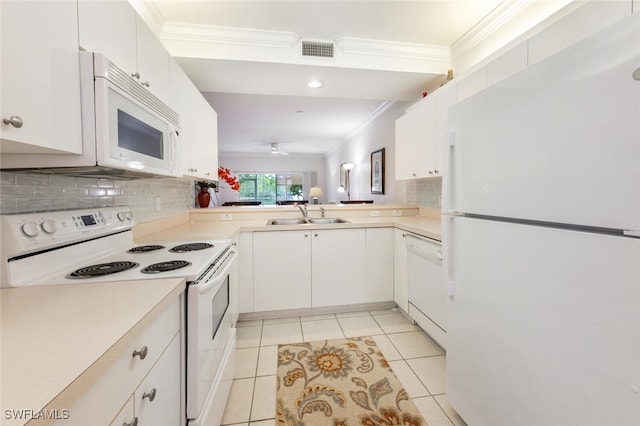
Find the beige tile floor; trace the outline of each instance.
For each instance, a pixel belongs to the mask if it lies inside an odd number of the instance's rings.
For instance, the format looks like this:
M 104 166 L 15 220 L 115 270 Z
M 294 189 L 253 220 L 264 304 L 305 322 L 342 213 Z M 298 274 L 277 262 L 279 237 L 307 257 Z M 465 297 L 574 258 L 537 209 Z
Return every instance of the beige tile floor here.
M 373 336 L 395 373 L 430 426 L 465 426 L 464 422 L 447 402 L 444 383 L 445 353 L 434 341 L 397 310 L 367 311 L 247 321 L 239 321 L 237 332 L 236 373 L 222 422 L 223 425 L 258 425 L 269 426 L 274 425 L 277 352 L 277 344 L 369 335 Z

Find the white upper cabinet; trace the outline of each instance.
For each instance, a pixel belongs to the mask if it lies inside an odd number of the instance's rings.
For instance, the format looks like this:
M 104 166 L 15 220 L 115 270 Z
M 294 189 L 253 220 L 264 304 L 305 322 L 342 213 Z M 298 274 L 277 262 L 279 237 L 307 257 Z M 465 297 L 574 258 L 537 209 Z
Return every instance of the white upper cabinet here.
M 436 167 L 435 148 L 435 101 L 429 97 L 421 100 L 408 109 L 405 115 L 396 120 L 396 180 L 417 179 L 438 176 L 440 175 L 440 168 Z
M 78 21 L 80 47 L 86 50 L 102 53 L 112 62 L 135 78 L 155 95 L 167 103 L 169 95 L 169 54 L 154 34 L 138 16 L 133 8 L 127 0 L 96 1 L 90 0 L 78 0 Z
M 445 156 L 445 151 L 448 145 L 449 128 L 448 125 L 448 114 L 449 108 L 457 103 L 458 89 L 456 82 L 449 82 L 432 94 L 435 100 L 435 122 L 434 159 L 434 170 L 436 170 L 438 177 L 442 175 L 444 170 Z
M 491 86 L 527 68 L 528 64 L 528 41 L 526 41 L 514 47 L 487 65 L 487 86 Z
M 395 127 L 396 173 L 396 180 L 400 180 L 415 179 L 414 171 L 416 167 L 415 157 L 413 154 L 413 140 L 417 132 L 417 118 L 415 114 L 411 114 L 409 111 L 396 120 Z
M 473 95 L 482 91 L 487 88 L 487 67 L 484 66 L 459 80 L 458 85 L 458 102 L 459 102 Z
M 175 61 L 170 59 L 170 102 L 180 116 L 181 124 L 180 139 L 181 167 L 184 175 L 205 180 L 217 180 L 218 159 L 217 144 L 217 115 L 215 111 L 193 84 Z
M 612 0 L 608 1 L 590 1 L 544 30 L 529 39 L 529 66 L 534 64 L 566 48 L 580 40 L 598 31 L 631 14 L 632 8 L 631 0 Z M 638 0 L 635 0 L 633 11 L 637 11 Z
M 1 98 L 0 109 L 0 153 L 67 153 L 78 154 L 82 152 L 82 144 L 77 17 L 76 2 L 24 1 L 1 1 L 0 6 L 1 23 L 0 30 L 2 55 L 0 81 Z
M 137 71 L 137 18 L 136 13 L 127 0 L 101 1 L 78 0 L 79 38 L 80 46 L 85 50 L 101 53 L 120 68 L 132 74 Z

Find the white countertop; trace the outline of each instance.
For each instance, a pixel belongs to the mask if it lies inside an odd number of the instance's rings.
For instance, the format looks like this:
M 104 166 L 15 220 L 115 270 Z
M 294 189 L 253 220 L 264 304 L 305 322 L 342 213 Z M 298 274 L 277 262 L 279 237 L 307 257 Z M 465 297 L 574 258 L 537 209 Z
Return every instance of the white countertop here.
M 439 217 L 435 216 L 412 215 L 408 216 L 392 216 L 388 215 L 376 217 L 363 215 L 353 216 L 340 209 L 327 210 L 326 217 L 343 217 L 350 223 L 313 225 L 314 224 L 267 226 L 268 220 L 278 218 L 300 217 L 300 213 L 295 209 L 280 209 L 270 213 L 264 213 L 265 210 L 254 210 L 254 214 L 248 215 L 249 210 L 240 210 L 242 214 L 238 214 L 239 207 L 234 209 L 221 210 L 205 209 L 192 211 L 191 219 L 164 229 L 159 229 L 155 232 L 147 232 L 142 236 L 135 236 L 136 243 L 148 243 L 166 241 L 228 239 L 238 232 L 275 231 L 309 229 L 335 229 L 373 227 L 395 227 L 430 238 L 441 241 L 441 222 Z M 309 217 L 319 217 L 318 206 L 310 206 Z M 220 220 L 220 216 L 226 212 L 232 214 L 233 220 Z M 240 216 L 240 220 L 234 219 Z
M 5 409 L 21 409 L 68 408 L 70 403 L 107 368 L 110 364 L 146 327 L 159 314 L 184 291 L 185 283 L 183 279 L 159 279 L 118 282 L 11 288 L 0 290 L 0 329 L 1 333 L 0 362 L 1 384 L 0 393 L 1 425 L 25 424 L 23 421 L 5 419 Z

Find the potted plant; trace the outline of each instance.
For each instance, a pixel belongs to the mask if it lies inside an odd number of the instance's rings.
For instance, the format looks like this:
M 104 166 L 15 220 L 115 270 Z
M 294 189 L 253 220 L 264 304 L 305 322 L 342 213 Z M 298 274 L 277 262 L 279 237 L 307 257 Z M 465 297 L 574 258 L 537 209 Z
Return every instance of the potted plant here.
M 205 208 L 209 206 L 211 197 L 209 192 L 209 188 L 213 188 L 215 189 L 217 185 L 215 181 L 198 181 L 196 183 L 200 190 L 197 196 L 198 203 L 201 208 Z

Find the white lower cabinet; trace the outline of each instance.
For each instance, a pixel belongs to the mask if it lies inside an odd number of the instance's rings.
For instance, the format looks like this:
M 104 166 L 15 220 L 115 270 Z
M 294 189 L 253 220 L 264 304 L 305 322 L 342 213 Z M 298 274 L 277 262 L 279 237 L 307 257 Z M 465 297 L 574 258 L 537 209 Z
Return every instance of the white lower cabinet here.
M 407 252 L 405 240 L 406 231 L 399 229 L 394 229 L 394 260 L 393 301 L 406 313 L 408 313 L 409 307 L 408 283 L 407 264 Z
M 366 281 L 365 302 L 370 303 L 391 301 L 394 297 L 394 289 L 392 284 L 394 280 L 394 228 L 366 228 L 366 264 L 365 268 L 366 276 Z
M 244 278 L 241 285 L 244 291 L 252 294 L 252 309 L 248 300 L 250 296 L 244 297 L 243 312 L 271 311 L 391 301 L 393 297 L 393 228 L 358 228 L 354 229 L 312 229 L 287 231 L 254 232 L 253 237 L 253 262 L 252 287 L 250 281 Z M 241 256 L 246 256 L 242 252 L 242 248 L 250 246 L 246 240 L 241 248 Z
M 133 394 L 115 418 L 110 424 L 110 426 L 122 426 L 127 425 L 127 426 L 131 425 L 135 421 L 134 408 L 134 399 Z
M 138 387 L 134 393 L 135 399 L 135 409 L 134 416 L 139 419 L 138 425 L 169 426 L 179 425 L 181 420 L 180 399 L 180 340 L 177 334 L 171 343 L 144 380 Z
M 238 271 L 238 307 L 239 313 L 249 313 L 254 311 L 254 265 L 253 232 L 243 232 L 239 234 L 237 243 L 238 253 L 238 259 L 235 263 Z
M 254 311 L 271 311 L 284 309 L 303 308 L 311 307 L 311 230 L 296 231 L 254 232 L 254 251 Z
M 181 377 L 180 322 L 180 299 L 171 304 L 135 339 L 124 350 L 88 387 L 69 408 L 70 417 L 54 423 L 61 426 L 111 424 L 121 426 L 125 424 L 178 426 L 184 424 Z
M 342 230 L 312 230 L 312 278 L 311 282 L 312 292 L 312 306 L 317 307 L 363 303 L 366 299 L 365 252 L 366 248 L 365 229 L 346 229 Z

